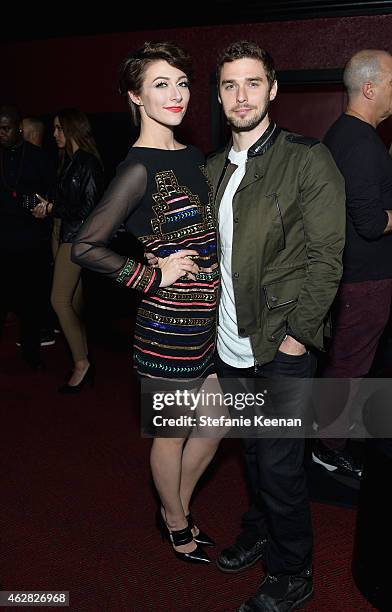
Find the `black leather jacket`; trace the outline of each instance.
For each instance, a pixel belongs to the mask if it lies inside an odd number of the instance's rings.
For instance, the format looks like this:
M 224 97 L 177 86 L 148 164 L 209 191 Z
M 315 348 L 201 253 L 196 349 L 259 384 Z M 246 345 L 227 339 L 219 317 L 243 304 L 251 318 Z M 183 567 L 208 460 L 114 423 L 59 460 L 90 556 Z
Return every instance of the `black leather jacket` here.
M 94 155 L 83 150 L 78 149 L 59 177 L 53 211 L 54 216 L 61 218 L 60 242 L 72 242 L 78 231 L 103 194 L 104 186 L 104 176 L 102 167 L 99 161 Z

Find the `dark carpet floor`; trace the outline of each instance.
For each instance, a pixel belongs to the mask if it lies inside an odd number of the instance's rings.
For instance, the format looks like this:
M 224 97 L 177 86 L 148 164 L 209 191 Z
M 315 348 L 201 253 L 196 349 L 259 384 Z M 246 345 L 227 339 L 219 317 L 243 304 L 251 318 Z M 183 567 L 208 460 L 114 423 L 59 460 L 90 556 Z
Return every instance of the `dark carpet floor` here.
M 124 350 L 125 343 L 115 344 L 110 338 L 124 338 L 129 321 L 120 321 L 112 333 L 92 342 L 97 378 L 93 387 L 84 389 L 80 396 L 64 397 L 55 392 L 71 365 L 63 337 L 57 336 L 56 345 L 42 351 L 48 368 L 42 372 L 32 372 L 22 361 L 15 346 L 16 326 L 11 318 L 1 345 L 0 368 L 2 454 L 1 469 L 1 515 L 0 582 L 4 590 L 70 590 L 70 610 L 81 612 L 234 612 L 242 601 L 255 591 L 263 569 L 258 565 L 239 575 L 222 574 L 214 565 L 203 567 L 185 565 L 175 558 L 168 543 L 162 543 L 154 525 L 155 504 L 148 464 L 150 441 L 140 437 L 135 383 L 132 377 L 129 354 Z M 315 598 L 303 609 L 316 612 L 341 612 L 373 610 L 355 587 L 350 571 L 356 508 L 312 502 L 315 537 Z M 231 543 L 238 527 L 238 520 L 247 503 L 238 441 L 225 439 L 193 505 L 193 512 L 198 522 L 222 547 Z

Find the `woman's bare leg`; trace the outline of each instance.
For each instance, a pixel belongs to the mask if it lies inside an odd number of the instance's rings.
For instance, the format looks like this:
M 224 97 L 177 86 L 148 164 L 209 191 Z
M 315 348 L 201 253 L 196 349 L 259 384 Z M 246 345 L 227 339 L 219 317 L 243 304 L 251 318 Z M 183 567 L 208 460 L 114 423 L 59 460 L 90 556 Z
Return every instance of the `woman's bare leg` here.
M 213 458 L 219 445 L 221 438 L 227 433 L 228 429 L 224 427 L 208 427 L 201 429 L 194 428 L 184 448 L 182 459 L 182 465 L 180 491 L 181 500 L 185 515 L 189 514 L 189 505 L 195 487 L 198 481 Z M 198 406 L 196 410 L 197 417 L 205 416 L 218 417 L 222 415 L 228 416 L 227 408 L 218 405 L 204 405 Z M 216 373 L 208 376 L 199 390 L 201 392 L 212 393 L 221 396 L 222 392 Z M 197 535 L 199 531 L 196 525 L 192 530 L 194 535 Z
M 173 531 L 181 530 L 187 527 L 187 523 L 181 501 L 180 494 L 183 446 L 186 438 L 155 438 L 152 445 L 150 459 L 151 469 L 155 485 L 165 512 L 163 516 L 169 529 Z M 193 541 L 187 544 L 174 547 L 179 552 L 193 552 L 196 548 L 197 544 Z
M 189 503 L 195 487 L 198 481 L 214 456 L 218 447 L 220 440 L 219 438 L 198 438 L 194 437 L 188 439 L 183 451 L 182 460 L 181 480 L 180 485 L 180 498 L 185 515 L 189 514 Z M 198 532 L 197 528 L 193 531 L 196 536 Z

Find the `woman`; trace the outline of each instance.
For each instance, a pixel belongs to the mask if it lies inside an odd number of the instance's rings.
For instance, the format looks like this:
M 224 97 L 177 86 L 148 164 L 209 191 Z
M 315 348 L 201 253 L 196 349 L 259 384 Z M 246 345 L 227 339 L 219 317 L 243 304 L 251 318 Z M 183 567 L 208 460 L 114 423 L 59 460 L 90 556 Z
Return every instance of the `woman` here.
M 189 88 L 190 60 L 183 50 L 171 43 L 145 43 L 143 48 L 125 58 L 120 69 L 120 91 L 127 99 L 133 121 L 140 126 L 140 134 L 100 203 L 76 237 L 72 251 L 73 260 L 79 264 L 112 277 L 125 286 L 142 291 L 143 297 L 137 315 L 134 345 L 134 361 L 139 376 L 180 380 L 200 380 L 212 371 L 215 330 L 215 314 L 219 275 L 216 253 L 216 238 L 210 188 L 202 167 L 205 159 L 197 149 L 182 144 L 175 139 L 174 130 L 181 122 L 187 109 L 190 95 Z M 199 544 L 213 545 L 213 541 L 195 527 L 189 512 L 189 504 L 195 485 L 215 453 L 219 440 L 189 437 L 189 431 L 183 437 L 154 439 L 151 452 L 151 467 L 154 480 L 162 505 L 157 518 L 178 557 L 186 561 L 207 564 L 210 560 Z M 122 224 L 141 241 L 145 250 L 156 255 L 159 267 L 152 267 L 114 253 L 106 247 L 112 235 Z
M 54 261 L 54 272 L 51 301 L 72 354 L 74 365 L 68 381 L 58 389 L 60 393 L 71 394 L 79 392 L 86 382 L 92 382 L 94 373 L 88 354 L 85 328 L 82 317 L 83 298 L 82 293 L 81 267 L 71 261 L 71 245 L 78 231 L 99 200 L 103 192 L 104 181 L 102 163 L 93 137 L 90 123 L 85 113 L 75 108 L 70 108 L 59 111 L 54 120 L 54 134 L 60 157 L 58 181 L 54 203 L 45 203 L 46 212 L 53 214 L 54 222 L 52 242 Z

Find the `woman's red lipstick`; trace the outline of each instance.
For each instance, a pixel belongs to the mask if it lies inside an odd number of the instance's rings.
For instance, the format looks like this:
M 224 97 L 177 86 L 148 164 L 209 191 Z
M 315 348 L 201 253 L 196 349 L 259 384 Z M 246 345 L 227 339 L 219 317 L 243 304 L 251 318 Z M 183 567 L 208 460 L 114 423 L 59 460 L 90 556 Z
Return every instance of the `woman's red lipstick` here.
M 177 113 L 182 112 L 183 108 L 184 107 L 178 106 L 174 106 L 170 107 L 164 107 L 165 109 L 170 111 L 173 112 Z

